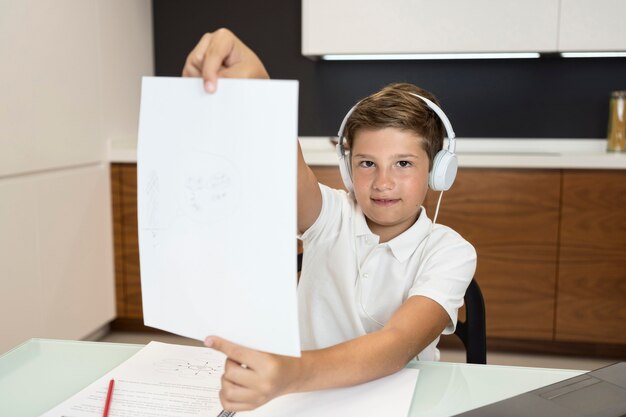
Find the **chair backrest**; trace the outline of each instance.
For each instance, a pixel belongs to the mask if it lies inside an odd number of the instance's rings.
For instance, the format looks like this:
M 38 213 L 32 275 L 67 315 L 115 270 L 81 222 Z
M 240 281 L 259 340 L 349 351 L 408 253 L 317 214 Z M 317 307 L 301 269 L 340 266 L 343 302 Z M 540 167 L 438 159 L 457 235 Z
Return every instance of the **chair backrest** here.
M 459 337 L 466 349 L 466 359 L 467 363 L 486 364 L 486 331 L 485 308 L 484 300 L 479 286 L 475 279 L 471 280 L 464 297 L 466 312 L 466 317 L 465 321 L 458 321 L 456 327 L 455 334 Z
M 465 294 L 464 299 L 466 310 L 466 320 L 457 322 L 455 333 L 460 339 L 465 347 L 467 363 L 486 364 L 486 333 L 485 310 L 484 300 L 479 286 L 475 279 L 472 279 Z M 299 253 L 297 257 L 297 271 L 301 271 L 303 254 Z

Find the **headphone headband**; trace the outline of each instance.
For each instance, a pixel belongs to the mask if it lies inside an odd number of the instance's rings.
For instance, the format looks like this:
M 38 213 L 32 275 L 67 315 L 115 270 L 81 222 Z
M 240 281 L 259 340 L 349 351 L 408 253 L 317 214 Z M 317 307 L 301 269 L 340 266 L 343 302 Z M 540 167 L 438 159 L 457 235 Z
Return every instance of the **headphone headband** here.
M 432 101 L 427 98 L 417 94 L 409 92 L 412 95 L 419 98 L 427 104 L 429 108 L 434 111 L 442 122 L 446 131 L 446 135 L 448 139 L 448 146 L 447 150 L 454 154 L 456 146 L 455 133 L 447 116 L 439 106 L 438 106 Z M 343 133 L 348 120 L 351 115 L 362 100 L 354 105 L 347 113 L 342 121 L 337 135 L 339 139 L 338 140 L 339 145 L 341 145 L 341 149 L 345 156 L 345 150 L 343 145 L 344 137 Z

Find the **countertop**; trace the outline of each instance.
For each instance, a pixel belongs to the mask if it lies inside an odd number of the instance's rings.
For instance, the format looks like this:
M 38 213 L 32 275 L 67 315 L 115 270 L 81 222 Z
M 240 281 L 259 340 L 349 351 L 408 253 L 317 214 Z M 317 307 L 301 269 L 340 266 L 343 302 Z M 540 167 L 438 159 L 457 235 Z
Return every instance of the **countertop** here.
M 457 151 L 459 167 L 476 168 L 509 168 L 586 169 L 626 169 L 626 153 L 606 153 L 606 140 L 600 139 L 523 139 L 501 138 L 457 138 Z M 337 158 L 334 146 L 329 137 L 301 137 L 300 141 L 306 162 L 314 166 L 337 166 Z M 109 152 L 109 160 L 113 163 L 137 163 L 136 143 L 127 141 L 111 141 Z

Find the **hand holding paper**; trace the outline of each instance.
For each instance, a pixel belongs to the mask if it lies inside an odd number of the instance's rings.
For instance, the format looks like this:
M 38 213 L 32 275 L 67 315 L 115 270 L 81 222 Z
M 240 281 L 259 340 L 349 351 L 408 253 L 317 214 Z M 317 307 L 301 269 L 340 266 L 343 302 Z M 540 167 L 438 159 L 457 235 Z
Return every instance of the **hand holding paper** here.
M 183 71 L 183 76 L 190 77 L 203 77 L 206 91 L 212 93 L 216 91 L 218 77 L 229 78 L 254 78 L 267 79 L 269 76 L 263 64 L 253 51 L 244 44 L 228 29 L 220 29 L 212 33 L 206 33 L 188 56 Z
M 295 391 L 294 383 L 303 375 L 300 369 L 300 358 L 296 358 L 271 354 L 248 349 L 218 337 L 213 336 L 205 339 L 205 345 L 225 354 L 227 358 L 224 374 L 222 378 L 222 388 L 220 392 L 220 400 L 225 410 L 233 411 L 241 411 L 254 409 L 266 403 L 276 397 Z

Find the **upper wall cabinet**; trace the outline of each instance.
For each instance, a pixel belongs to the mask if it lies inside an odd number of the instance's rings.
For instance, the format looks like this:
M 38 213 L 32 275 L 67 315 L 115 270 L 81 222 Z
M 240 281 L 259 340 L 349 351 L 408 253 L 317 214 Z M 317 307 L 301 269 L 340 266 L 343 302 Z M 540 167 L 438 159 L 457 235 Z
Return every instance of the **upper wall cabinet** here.
M 626 27 L 623 23 L 623 17 L 626 13 L 626 0 L 498 0 L 387 0 L 302 0 L 302 55 L 313 57 L 331 54 L 382 54 L 449 53 L 538 52 L 578 51 L 626 51 Z
M 106 158 L 106 147 L 101 135 L 101 122 L 102 104 L 99 99 L 101 95 L 102 64 L 98 41 L 100 35 L 98 23 L 99 15 L 98 1 L 77 0 L 61 2 L 43 2 L 35 0 L 2 1 L 0 8 L 0 78 L 3 82 L 0 100 L 0 177 L 99 162 Z
M 0 91 L 0 178 L 96 163 L 107 160 L 107 139 L 136 139 L 138 121 L 141 76 L 153 74 L 151 1 L 70 0 L 60 1 L 18 0 L 0 0 L 0 78 L 3 82 Z
M 416 53 L 495 52 L 555 51 L 557 46 L 559 0 L 440 0 L 436 1 L 428 0 L 302 0 L 302 53 L 306 56 L 317 56 L 329 54 Z
M 561 0 L 561 6 L 558 47 L 560 51 L 626 51 L 626 25 L 624 20 L 626 15 L 626 0 Z

